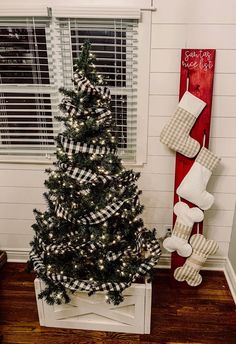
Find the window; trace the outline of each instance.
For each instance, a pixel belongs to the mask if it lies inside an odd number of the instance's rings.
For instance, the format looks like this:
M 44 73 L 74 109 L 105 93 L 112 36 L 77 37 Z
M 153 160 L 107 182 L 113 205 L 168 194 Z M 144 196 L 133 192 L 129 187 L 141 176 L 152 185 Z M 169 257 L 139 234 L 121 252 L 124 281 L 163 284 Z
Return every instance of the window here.
M 49 69 L 50 69 L 50 58 L 48 54 L 48 47 L 47 43 L 49 30 L 49 23 L 47 19 L 38 19 L 32 17 L 24 18 L 15 18 L 1 20 L 0 29 L 0 137 L 0 155 L 17 155 L 38 156 L 49 154 L 55 149 L 54 137 L 56 129 L 53 119 L 55 109 L 53 109 L 53 84 Z
M 14 26 L 4 26 L 0 27 L 1 57 L 0 79 L 2 84 L 21 84 L 25 83 L 30 84 L 50 84 L 49 78 L 48 63 L 46 40 L 46 34 L 44 24 L 37 24 L 32 20 L 27 20 L 24 22 L 18 23 Z
M 120 153 L 124 160 L 134 160 L 136 151 L 136 130 L 137 90 L 136 86 L 137 80 L 137 32 L 138 20 L 130 20 L 116 19 L 112 20 L 82 19 L 63 19 L 59 19 L 60 39 L 63 59 L 64 77 L 64 83 L 66 87 L 72 87 L 71 78 L 71 71 L 76 60 L 80 52 L 82 44 L 87 40 L 90 41 L 92 51 L 96 56 L 96 64 L 97 70 L 103 77 L 106 83 L 111 90 L 112 98 L 112 112 L 116 122 Z
M 120 155 L 126 161 L 139 162 L 140 148 L 144 139 L 140 140 L 140 128 L 142 128 L 142 136 L 146 135 L 146 120 L 143 116 L 141 125 L 138 115 L 143 114 L 143 104 L 147 103 L 148 92 L 145 99 L 140 102 L 140 96 L 145 94 L 138 89 L 140 75 L 139 66 L 146 51 L 141 54 L 140 42 L 148 41 L 145 36 L 149 31 L 143 30 L 144 25 L 140 21 L 140 11 L 129 10 L 123 11 L 117 17 L 112 10 L 106 10 L 105 19 L 102 8 L 99 15 L 95 9 L 90 19 L 91 7 L 86 14 L 80 15 L 72 11 L 70 15 L 66 14 L 64 10 L 59 11 L 52 9 L 49 16 L 33 17 L 0 17 L 0 145 L 0 157 L 37 157 L 41 158 L 53 156 L 55 149 L 54 138 L 61 126 L 54 118 L 57 113 L 60 96 L 57 91 L 60 86 L 73 87 L 71 80 L 74 63 L 80 53 L 82 44 L 87 40 L 91 41 L 92 51 L 97 57 L 96 65 L 98 72 L 102 74 L 112 93 L 112 112 L 117 125 Z M 145 111 L 147 119 L 147 107 Z M 142 16 L 143 20 L 147 13 Z M 142 65 L 143 74 L 145 69 Z M 147 86 L 148 80 L 146 72 Z

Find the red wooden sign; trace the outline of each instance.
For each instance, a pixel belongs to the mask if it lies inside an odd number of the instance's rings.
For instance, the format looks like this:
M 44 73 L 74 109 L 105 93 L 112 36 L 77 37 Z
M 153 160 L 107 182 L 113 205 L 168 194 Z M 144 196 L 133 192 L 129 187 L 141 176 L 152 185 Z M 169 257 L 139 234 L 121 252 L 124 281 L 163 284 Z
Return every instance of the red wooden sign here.
M 181 56 L 181 67 L 180 82 L 179 99 L 181 99 L 186 90 L 206 102 L 206 106 L 200 115 L 191 131 L 190 135 L 199 142 L 202 146 L 205 140 L 205 147 L 208 147 L 209 141 L 212 100 L 214 71 L 215 63 L 215 50 L 211 49 L 183 49 Z M 178 202 L 179 200 L 176 190 L 183 179 L 190 169 L 195 159 L 196 158 L 190 159 L 176 152 L 175 180 L 174 193 L 174 204 Z M 175 252 L 172 253 L 171 266 L 174 269 L 184 264 L 185 259 Z M 195 223 L 191 234 L 195 234 L 198 229 L 201 234 L 203 230 L 203 223 L 200 223 L 198 228 Z M 196 206 L 185 200 L 183 201 L 191 207 Z M 173 218 L 173 224 L 175 223 L 176 217 L 174 213 Z

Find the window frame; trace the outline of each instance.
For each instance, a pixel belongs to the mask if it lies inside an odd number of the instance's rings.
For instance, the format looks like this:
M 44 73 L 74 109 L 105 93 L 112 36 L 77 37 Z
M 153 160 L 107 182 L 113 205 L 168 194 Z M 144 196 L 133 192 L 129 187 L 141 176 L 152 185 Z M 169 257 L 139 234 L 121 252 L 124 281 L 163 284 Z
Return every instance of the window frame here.
M 137 91 L 137 121 L 136 144 L 136 161 L 124 161 L 124 165 L 129 166 L 142 166 L 146 163 L 147 155 L 148 128 L 149 94 L 150 65 L 151 45 L 151 27 L 152 7 L 149 6 L 143 9 L 139 8 L 140 18 L 138 25 L 138 65 L 137 82 L 138 86 Z M 49 159 L 45 157 L 29 157 L 26 155 L 23 159 L 13 155 L 11 156 L 0 156 L 0 162 L 44 164 L 51 164 L 54 160 L 54 158 Z M 51 33 L 52 37 L 55 29 L 55 24 L 54 19 L 57 15 L 57 10 L 52 7 L 52 11 L 48 8 L 48 15 L 51 16 Z M 123 16 L 127 15 L 128 19 L 132 14 L 136 17 L 138 12 L 136 8 L 132 11 L 125 8 L 119 9 Z M 111 8 L 109 11 L 107 8 L 107 16 L 112 15 L 117 16 L 118 10 L 117 8 Z M 92 11 L 97 11 L 97 8 L 86 8 L 87 13 L 86 16 L 92 16 Z M 75 11 L 67 8 L 66 17 L 74 17 L 68 12 L 75 13 Z M 59 77 L 57 81 L 57 85 L 61 83 L 60 74 L 56 73 Z M 65 13 L 65 8 L 60 8 L 61 12 Z M 59 69 L 59 65 L 54 68 Z M 144 0 L 140 2 L 144 3 Z M 100 10 L 102 12 L 101 7 Z

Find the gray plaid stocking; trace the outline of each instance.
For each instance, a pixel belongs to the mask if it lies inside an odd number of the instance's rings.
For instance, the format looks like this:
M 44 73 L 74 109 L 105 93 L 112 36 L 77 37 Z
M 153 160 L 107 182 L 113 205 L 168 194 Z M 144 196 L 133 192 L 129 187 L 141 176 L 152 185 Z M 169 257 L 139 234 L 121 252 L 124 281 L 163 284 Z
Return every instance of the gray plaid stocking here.
M 189 136 L 191 130 L 197 118 L 205 106 L 207 104 L 187 91 L 186 91 L 179 104 L 171 120 L 163 129 L 160 136 L 160 141 L 165 144 L 170 148 L 182 154 L 187 157 L 191 158 L 195 156 L 198 152 L 200 148 L 200 144 L 195 140 Z

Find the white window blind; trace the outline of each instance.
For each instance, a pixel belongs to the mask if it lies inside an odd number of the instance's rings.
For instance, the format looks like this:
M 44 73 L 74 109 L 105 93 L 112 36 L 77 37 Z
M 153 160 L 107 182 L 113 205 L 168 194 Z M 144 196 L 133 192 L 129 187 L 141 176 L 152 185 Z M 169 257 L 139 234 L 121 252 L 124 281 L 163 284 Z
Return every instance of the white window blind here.
M 127 161 L 134 161 L 136 152 L 137 107 L 137 42 L 137 32 L 138 20 L 115 19 L 111 20 L 107 19 L 75 19 L 61 18 L 58 19 L 60 50 L 63 62 L 62 66 L 64 85 L 66 87 L 72 87 L 71 78 L 73 66 L 80 53 L 82 44 L 87 40 L 91 43 L 92 52 L 96 55 L 96 64 L 97 70 L 102 76 L 111 90 L 112 98 L 112 111 L 117 127 L 117 132 L 119 140 L 119 148 L 122 158 Z
M 58 125 L 54 120 L 54 114 L 56 113 L 58 100 L 52 61 L 52 38 L 50 34 L 50 23 L 47 17 L 1 17 L 0 20 L 0 156 L 27 156 L 32 157 L 50 155 L 55 149 L 54 137 L 57 131 Z

